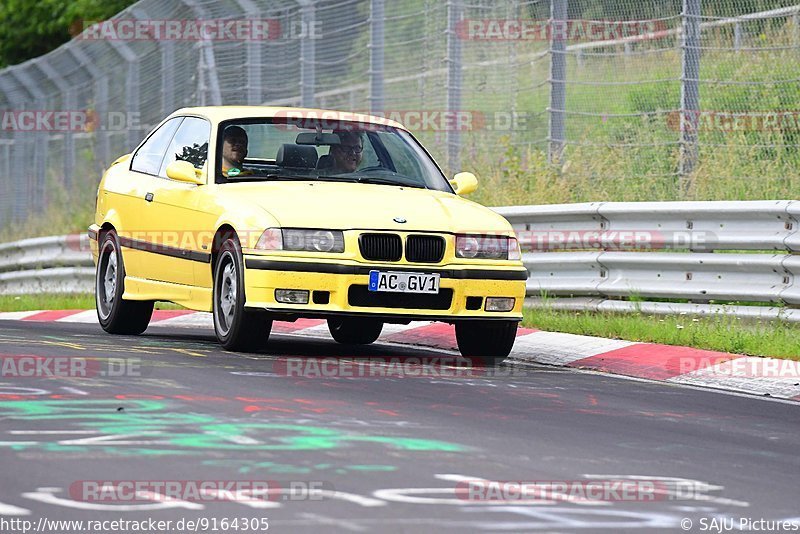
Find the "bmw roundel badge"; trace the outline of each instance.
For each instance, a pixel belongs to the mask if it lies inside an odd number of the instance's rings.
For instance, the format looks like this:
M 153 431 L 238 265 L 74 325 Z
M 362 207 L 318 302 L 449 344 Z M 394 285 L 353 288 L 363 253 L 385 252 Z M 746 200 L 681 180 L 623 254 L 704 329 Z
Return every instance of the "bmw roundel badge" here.
M 408 221 L 404 218 L 400 217 L 396 217 L 392 220 L 397 223 L 402 224 L 406 223 Z

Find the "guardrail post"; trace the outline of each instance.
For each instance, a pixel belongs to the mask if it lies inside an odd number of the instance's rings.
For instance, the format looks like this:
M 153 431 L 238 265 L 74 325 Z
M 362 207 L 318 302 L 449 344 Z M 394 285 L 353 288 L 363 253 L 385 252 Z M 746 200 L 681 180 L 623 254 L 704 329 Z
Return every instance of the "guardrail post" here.
M 300 48 L 300 77 L 301 105 L 304 107 L 313 107 L 315 100 L 315 91 L 316 87 L 315 74 L 315 40 L 310 38 L 301 39 Z M 300 10 L 303 27 L 310 29 L 314 27 L 315 15 L 315 6 L 313 0 L 298 0 L 301 6 Z
M 699 99 L 700 53 L 700 31 L 701 0 L 683 0 L 682 25 L 682 37 L 681 41 L 682 59 L 680 117 L 680 160 L 679 164 L 680 192 L 683 196 L 688 190 L 690 185 L 690 176 L 696 165 L 698 156 L 697 137 L 697 128 L 700 108 Z
M 457 25 L 463 17 L 463 5 L 462 0 L 447 0 L 447 28 L 446 32 L 447 48 L 447 56 L 444 60 L 447 64 L 447 83 L 446 108 L 451 114 L 459 112 L 461 107 L 461 92 L 463 83 L 462 68 L 462 50 L 460 37 L 457 33 Z M 448 173 L 452 174 L 460 170 L 460 133 L 457 128 L 449 128 L 446 132 L 447 158 Z
M 551 90 L 549 107 L 548 160 L 552 163 L 560 162 L 566 139 L 565 130 L 566 89 L 566 29 L 568 14 L 568 0 L 551 0 L 551 15 L 549 23 L 550 33 L 549 49 L 551 58 L 550 79 Z
M 385 9 L 384 0 L 371 0 L 370 35 L 370 93 L 369 97 L 370 109 L 372 113 L 383 111 L 384 105 L 384 51 L 385 29 Z

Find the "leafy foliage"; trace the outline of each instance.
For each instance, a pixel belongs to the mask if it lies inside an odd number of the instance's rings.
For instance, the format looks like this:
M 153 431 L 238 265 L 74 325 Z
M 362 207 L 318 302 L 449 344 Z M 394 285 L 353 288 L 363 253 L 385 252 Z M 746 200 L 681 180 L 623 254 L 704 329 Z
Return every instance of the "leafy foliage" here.
M 3 0 L 0 4 L 0 67 L 16 64 L 44 54 L 56 48 L 69 40 L 83 29 L 83 21 L 94 21 L 107 19 L 133 3 L 133 0 L 71 0 L 67 2 L 60 0 Z

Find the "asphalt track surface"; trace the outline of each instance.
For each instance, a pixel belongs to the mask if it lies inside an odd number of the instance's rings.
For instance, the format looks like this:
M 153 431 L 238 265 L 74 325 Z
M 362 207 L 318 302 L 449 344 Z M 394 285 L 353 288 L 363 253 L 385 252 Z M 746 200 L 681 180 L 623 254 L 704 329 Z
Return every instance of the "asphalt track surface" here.
M 319 376 L 313 367 L 289 368 L 290 357 L 355 356 L 410 358 L 453 354 L 381 343 L 356 350 L 331 341 L 273 334 L 269 348 L 258 354 L 224 353 L 208 330 L 152 328 L 139 337 L 107 336 L 98 325 L 0 322 L 0 353 L 8 360 L 24 355 L 79 358 L 89 360 L 89 377 L 23 377 L 4 375 L 0 380 L 0 517 L 2 533 L 20 532 L 24 520 L 46 532 L 98 531 L 40 526 L 39 520 L 174 521 L 164 532 L 190 531 L 175 526 L 180 519 L 205 521 L 195 531 L 260 532 L 264 529 L 221 528 L 222 519 L 267 518 L 271 532 L 709 532 L 745 520 L 800 520 L 798 497 L 800 408 L 794 403 L 543 366 L 502 367 L 496 375 L 430 366 L 406 366 L 403 373 L 369 377 Z M 81 481 L 233 481 L 269 481 L 269 497 L 230 498 L 159 502 L 157 496 L 139 494 L 140 500 L 92 500 Z M 509 483 L 504 494 L 463 490 L 468 481 L 542 481 L 569 491 L 520 500 Z M 624 480 L 640 482 L 627 495 L 612 491 L 599 499 L 580 500 L 580 490 Z

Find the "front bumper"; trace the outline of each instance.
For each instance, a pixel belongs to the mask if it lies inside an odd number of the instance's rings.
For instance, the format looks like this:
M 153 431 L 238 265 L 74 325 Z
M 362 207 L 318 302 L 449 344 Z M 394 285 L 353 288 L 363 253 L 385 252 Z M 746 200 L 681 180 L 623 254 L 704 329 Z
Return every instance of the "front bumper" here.
M 245 255 L 246 307 L 305 317 L 322 317 L 339 315 L 376 317 L 386 321 L 394 320 L 401 322 L 417 319 L 452 321 L 471 319 L 493 320 L 521 320 L 526 287 L 527 271 L 522 267 L 483 267 L 451 265 L 439 267 L 381 264 L 366 264 L 355 262 L 325 262 L 301 260 L 294 258 L 269 258 Z M 402 297 L 390 307 L 383 307 L 364 300 L 370 296 L 362 290 L 350 286 L 367 286 L 370 270 L 440 273 L 440 294 L 453 293 L 448 304 L 439 298 L 434 306 L 429 306 L 430 298 Z M 311 296 L 307 305 L 278 303 L 275 297 L 275 289 L 289 289 L 308 290 Z M 488 312 L 484 310 L 486 297 L 515 297 L 515 307 L 510 312 Z M 467 309 L 467 297 L 482 297 L 480 309 Z M 327 303 L 313 303 L 314 292 L 328 292 Z

